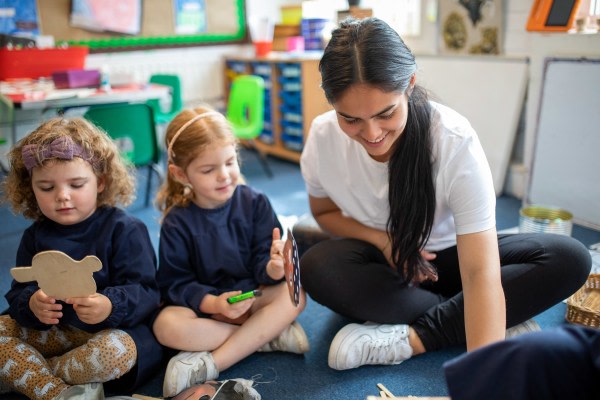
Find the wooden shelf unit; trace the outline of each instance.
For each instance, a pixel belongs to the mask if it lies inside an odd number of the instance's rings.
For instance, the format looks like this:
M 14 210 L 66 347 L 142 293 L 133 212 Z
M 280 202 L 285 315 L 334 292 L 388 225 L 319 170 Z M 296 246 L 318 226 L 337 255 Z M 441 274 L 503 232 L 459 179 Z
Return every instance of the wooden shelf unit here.
M 307 136 L 312 120 L 318 115 L 331 109 L 320 87 L 321 78 L 318 69 L 319 57 L 309 55 L 292 57 L 286 53 L 273 52 L 267 57 L 254 58 L 248 57 L 226 57 L 225 62 L 225 94 L 227 99 L 232 80 L 239 74 L 251 74 L 258 75 L 264 78 L 266 91 L 265 102 L 265 128 L 259 138 L 254 143 L 258 151 L 294 162 L 299 162 L 302 148 Z

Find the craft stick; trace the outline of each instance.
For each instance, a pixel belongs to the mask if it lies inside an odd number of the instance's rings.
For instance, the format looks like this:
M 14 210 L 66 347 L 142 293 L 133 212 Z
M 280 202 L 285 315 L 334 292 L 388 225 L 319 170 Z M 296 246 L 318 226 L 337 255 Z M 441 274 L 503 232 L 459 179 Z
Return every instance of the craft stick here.
M 380 398 L 388 398 L 388 397 L 385 392 L 386 391 L 381 390 L 379 393 L 380 393 Z
M 384 392 L 387 397 L 393 398 L 395 397 L 383 384 L 379 383 L 377 383 L 377 387 L 383 392 Z

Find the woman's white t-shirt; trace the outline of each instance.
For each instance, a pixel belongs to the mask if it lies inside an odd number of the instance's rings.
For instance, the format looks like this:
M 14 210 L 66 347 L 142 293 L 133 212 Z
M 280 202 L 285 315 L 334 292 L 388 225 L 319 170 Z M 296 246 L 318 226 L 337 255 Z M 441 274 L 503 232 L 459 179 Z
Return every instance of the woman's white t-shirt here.
M 477 136 L 467 119 L 448 107 L 431 101 L 432 111 L 433 176 L 436 195 L 436 207 L 432 232 L 424 249 L 431 251 L 436 251 L 456 245 L 456 236 L 488 230 L 495 226 L 495 194 L 489 165 Z M 389 213 L 388 184 L 388 163 L 373 160 L 359 143 L 349 137 L 340 129 L 334 109 L 321 115 L 314 119 L 301 157 L 301 169 L 309 195 L 319 198 L 329 197 L 344 214 L 367 226 L 381 230 L 386 230 Z

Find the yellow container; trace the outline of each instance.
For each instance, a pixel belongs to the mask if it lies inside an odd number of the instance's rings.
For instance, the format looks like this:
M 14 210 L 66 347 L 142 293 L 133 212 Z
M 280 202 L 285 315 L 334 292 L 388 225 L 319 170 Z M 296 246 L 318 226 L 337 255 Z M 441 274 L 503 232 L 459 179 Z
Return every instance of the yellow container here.
M 281 23 L 284 25 L 300 25 L 302 18 L 302 5 L 285 5 L 281 7 Z

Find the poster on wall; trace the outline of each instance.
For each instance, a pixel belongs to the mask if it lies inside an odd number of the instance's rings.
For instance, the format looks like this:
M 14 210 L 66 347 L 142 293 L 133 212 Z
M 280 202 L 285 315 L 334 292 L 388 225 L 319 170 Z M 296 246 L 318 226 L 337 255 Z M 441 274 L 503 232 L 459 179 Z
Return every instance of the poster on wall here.
M 503 21 L 503 0 L 439 0 L 439 12 L 440 34 L 439 43 L 440 53 L 447 54 L 467 55 L 471 54 L 496 55 L 502 53 Z
M 98 32 L 111 32 L 123 34 L 136 35 L 140 33 L 141 29 L 141 20 L 142 0 L 72 0 L 71 5 L 70 26 L 77 27 Z
M 206 15 L 205 0 L 175 0 L 174 3 L 175 25 L 175 33 L 180 34 L 194 34 L 206 32 L 207 23 L 206 22 Z
M 0 3 L 0 33 L 4 34 L 26 36 L 33 36 L 39 34 L 39 26 L 36 0 L 2 0 Z

